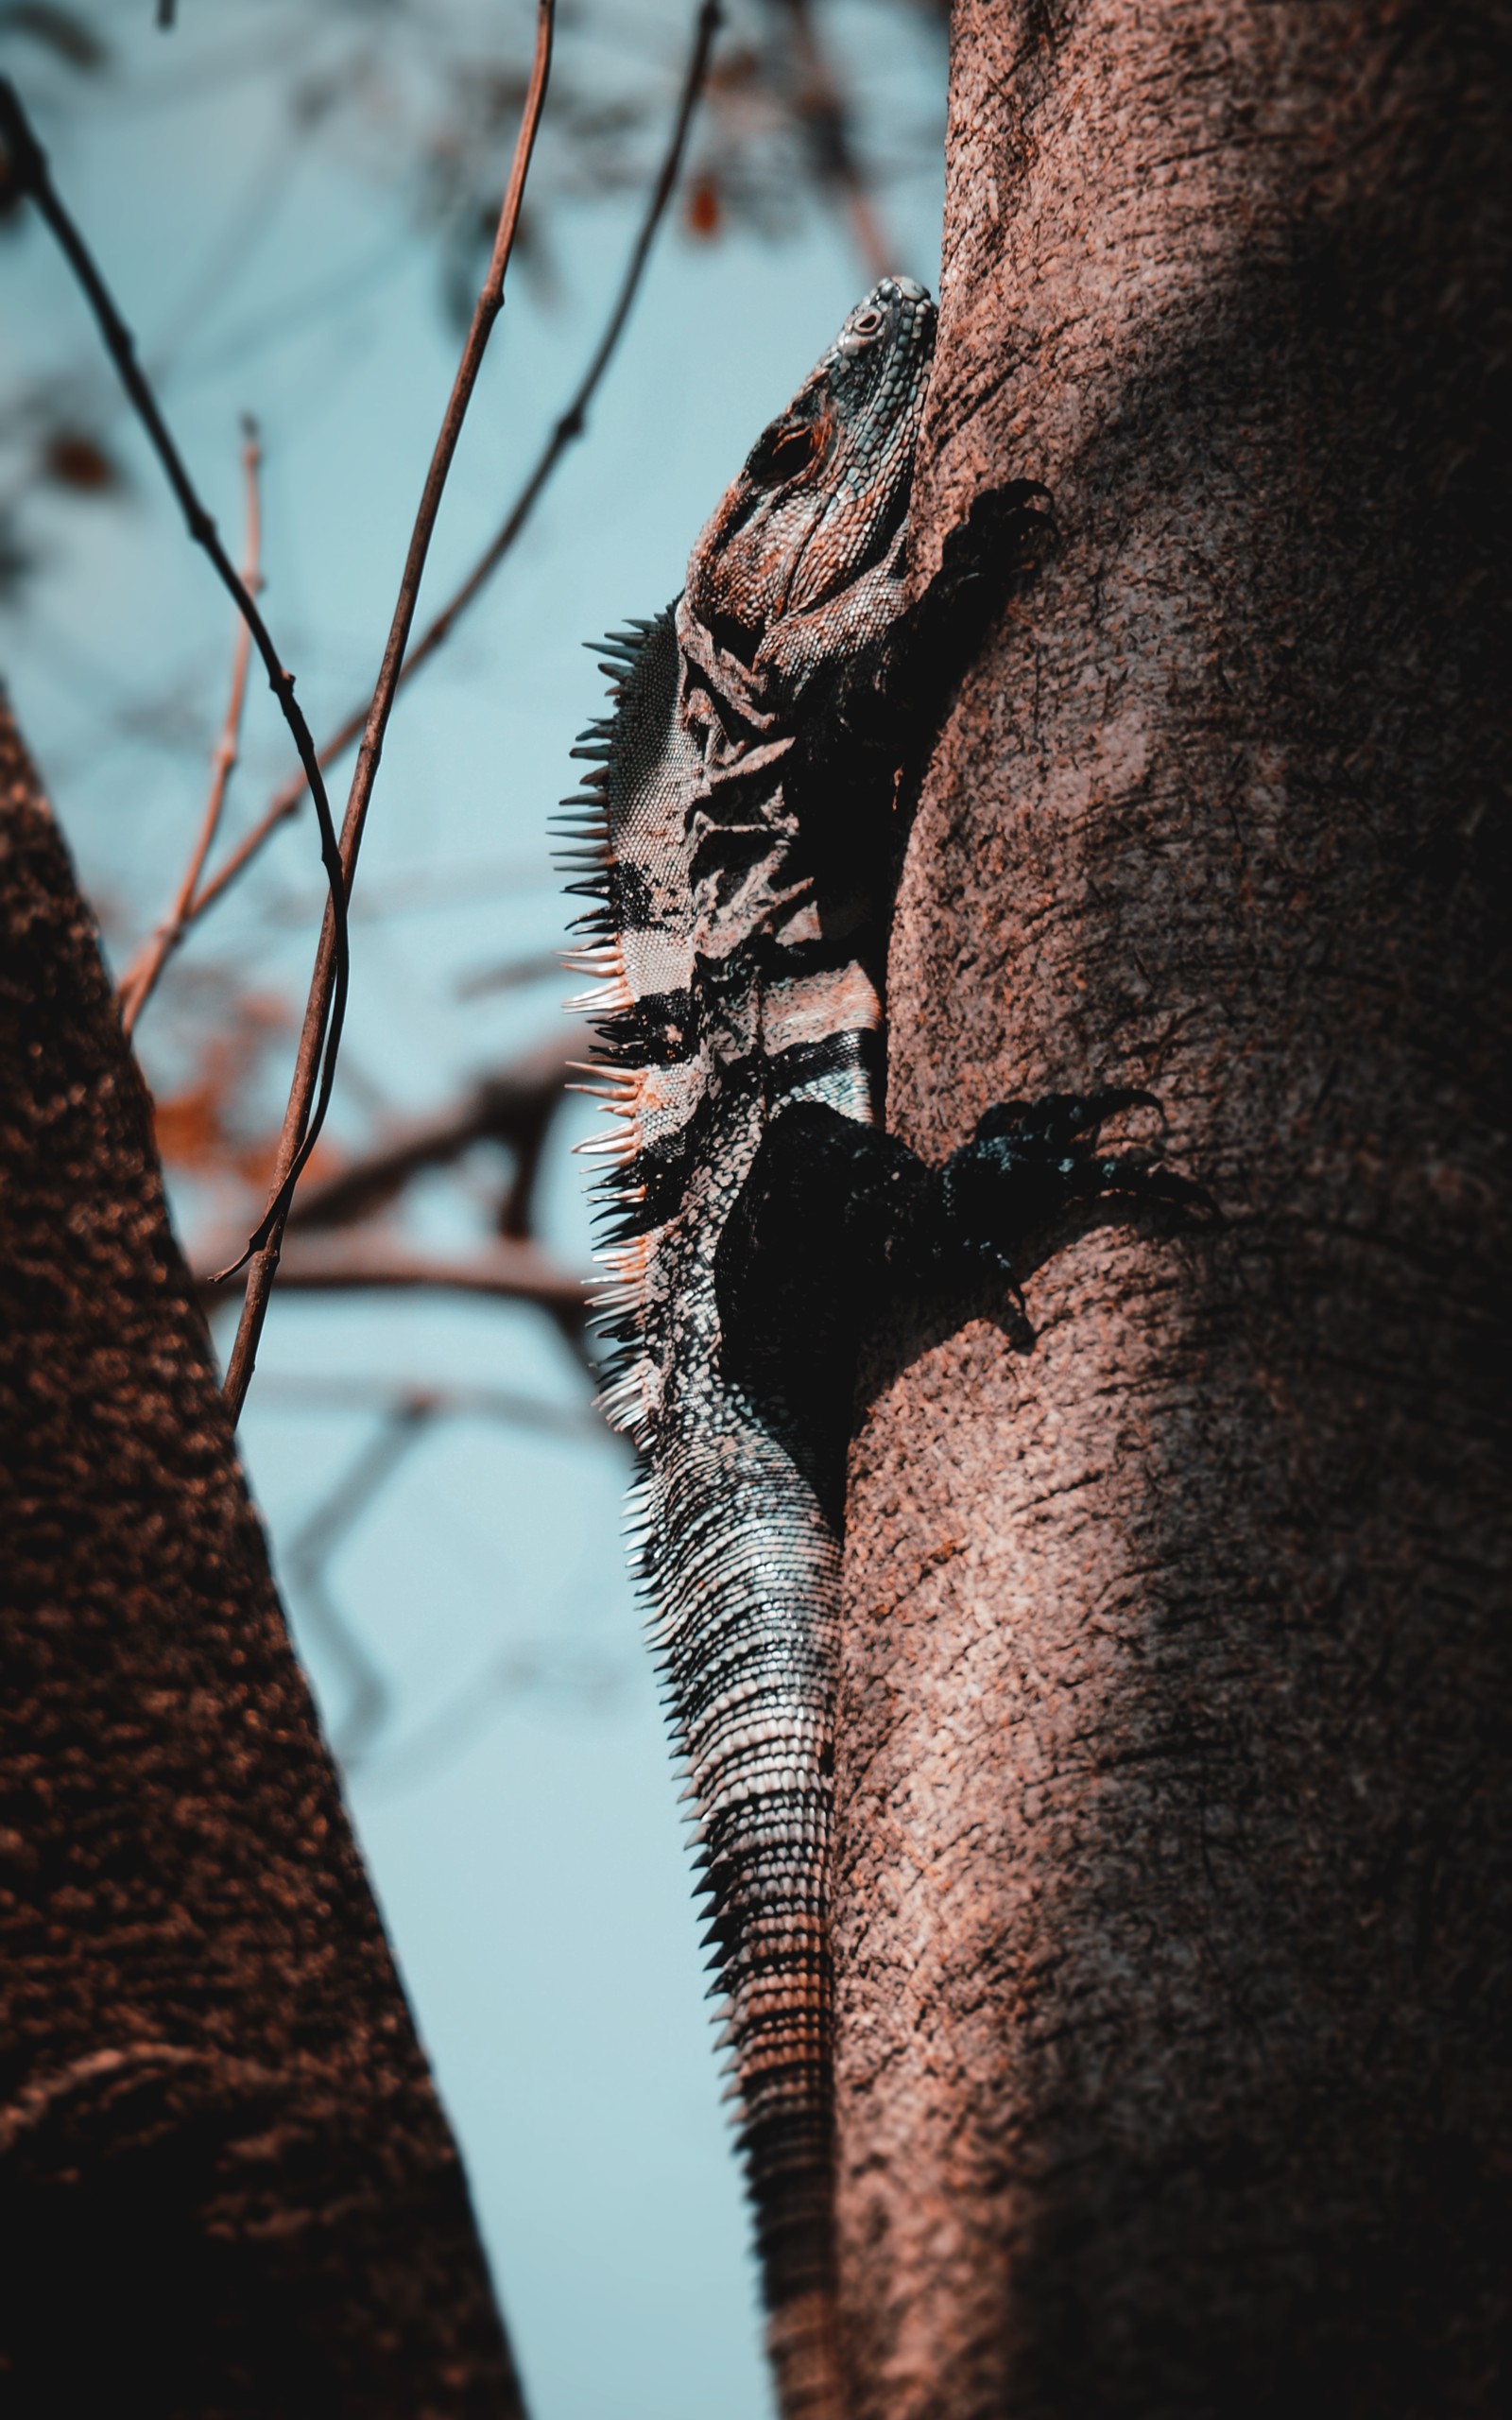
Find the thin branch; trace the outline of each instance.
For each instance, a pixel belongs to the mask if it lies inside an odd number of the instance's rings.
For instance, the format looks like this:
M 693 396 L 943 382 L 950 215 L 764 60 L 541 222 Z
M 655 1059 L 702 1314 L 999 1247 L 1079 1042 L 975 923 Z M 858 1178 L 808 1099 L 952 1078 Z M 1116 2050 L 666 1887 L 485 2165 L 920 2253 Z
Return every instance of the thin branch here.
M 433 1116 L 387 1131 L 372 1149 L 323 1179 L 306 1183 L 289 1218 L 290 1234 L 344 1226 L 384 1211 L 415 1177 L 430 1167 L 452 1165 L 477 1142 L 495 1142 L 510 1150 L 519 1165 L 537 1159 L 551 1119 L 561 1103 L 575 1068 L 568 1045 L 553 1042 L 516 1059 L 477 1084 L 471 1093 Z M 528 1186 L 521 1188 L 519 1166 L 499 1215 L 499 1232 L 520 1239 L 528 1231 Z
M 703 91 L 713 40 L 721 22 L 720 0 L 702 0 L 669 143 L 605 328 L 577 387 L 495 535 L 406 656 L 400 678 L 407 682 L 440 647 L 513 545 L 568 448 L 586 432 L 589 409 L 627 324 L 657 233 L 679 176 L 694 114 Z M 190 919 L 195 922 L 229 889 L 275 831 L 299 810 L 307 786 L 301 777 L 285 785 L 196 898 Z M 325 768 L 340 756 L 364 729 L 365 709 L 355 709 L 320 748 L 319 762 Z
M 447 477 L 493 323 L 503 306 L 505 278 L 515 239 L 524 185 L 549 79 L 556 0 L 538 0 L 537 35 L 532 75 L 492 251 L 422 491 L 382 663 L 353 774 L 341 833 L 342 911 L 340 921 L 327 908 L 267 1209 L 249 1244 L 250 1260 L 243 1309 L 227 1373 L 225 1392 L 233 1419 L 238 1417 L 252 1373 L 295 1183 L 328 1105 L 335 1071 L 335 1052 L 321 1049 L 328 1014 L 334 1042 L 340 1036 L 336 988 L 345 912 L 388 721 L 404 660 L 423 568 Z
M 360 1766 L 366 1786 L 398 1787 L 421 1777 L 441 1758 L 454 1753 L 491 1720 L 500 1703 L 535 1689 L 557 1687 L 593 1710 L 604 1708 L 625 1686 L 629 1676 L 626 1664 L 591 1648 L 577 1651 L 527 1645 L 506 1650 L 474 1676 L 409 1737 L 396 1741 L 375 1765 L 347 1758 L 348 1771 Z
M 369 1151 L 302 1187 L 287 1219 L 280 1283 L 300 1291 L 446 1290 L 532 1302 L 554 1319 L 585 1364 L 584 1308 L 589 1289 L 537 1247 L 530 1235 L 532 1184 L 548 1128 L 562 1100 L 575 1066 L 565 1044 L 554 1040 L 507 1063 L 434 1116 L 390 1127 Z M 513 1165 L 497 1210 L 497 1239 L 473 1255 L 443 1259 L 418 1250 L 391 1228 L 357 1230 L 391 1207 L 409 1184 L 429 1169 L 453 1165 L 478 1143 L 496 1143 L 510 1151 Z M 205 1272 L 195 1281 L 207 1309 L 216 1307 L 216 1278 Z
M 369 873 L 350 906 L 352 925 L 474 907 L 490 897 L 516 899 L 525 890 L 547 891 L 558 888 L 558 878 L 540 849 L 508 857 L 411 866 L 376 877 Z M 284 925 L 302 924 L 323 905 L 323 896 L 290 887 L 269 894 L 258 909 L 264 922 Z
M 569 1331 L 581 1330 L 591 1288 L 531 1243 L 501 1236 L 469 1256 L 438 1257 L 387 1236 L 359 1235 L 289 1243 L 279 1277 L 284 1290 L 301 1292 L 395 1291 L 448 1291 L 534 1304 Z M 219 1277 L 202 1274 L 195 1280 L 202 1301 L 213 1309 Z
M 471 1419 L 521 1426 L 534 1434 L 557 1436 L 579 1443 L 585 1441 L 620 1446 L 621 1437 L 586 1405 L 566 1405 L 504 1389 L 440 1382 L 425 1384 L 383 1379 L 308 1377 L 268 1374 L 260 1381 L 258 1402 L 263 1409 L 273 1403 L 285 1410 L 318 1413 L 375 1412 L 392 1416 L 408 1404 L 422 1403 L 438 1418 Z
M 377 1409 L 381 1425 L 292 1538 L 284 1558 L 289 1580 L 303 1606 L 307 1624 L 340 1668 L 348 1692 L 348 1704 L 332 1744 L 344 1766 L 352 1770 L 370 1751 L 390 1711 L 391 1691 L 364 1641 L 349 1622 L 326 1578 L 332 1555 L 432 1423 L 453 1416 L 499 1419 L 581 1441 L 585 1436 L 607 1440 L 612 1435 L 593 1413 L 488 1389 L 406 1387 L 375 1406 L 372 1390 L 339 1386 L 313 1398 L 326 1408 Z M 528 1650 L 524 1659 L 533 1679 L 545 1677 Z M 308 1386 L 292 1399 L 298 1403 L 313 1400 Z M 497 1664 L 487 1678 L 497 1679 Z
M 220 820 L 231 775 L 236 765 L 250 652 L 250 632 L 245 619 L 238 619 L 229 700 L 223 727 L 213 754 L 211 786 L 199 833 L 171 908 L 140 951 L 120 984 L 118 997 L 123 1028 L 129 1039 L 167 961 L 187 930 L 190 907 Z M 243 464 L 246 493 L 246 527 L 243 578 L 250 595 L 260 588 L 261 519 L 258 475 L 262 458 L 255 421 L 244 419 Z
M 561 967 L 560 952 L 529 954 L 473 970 L 456 978 L 455 990 L 457 1000 L 471 1000 L 490 994 L 520 988 L 559 975 Z
M 421 1436 L 436 1411 L 428 1397 L 413 1395 L 388 1408 L 377 1431 L 292 1538 L 284 1559 L 291 1585 L 303 1601 L 308 1623 L 340 1668 L 349 1695 L 344 1719 L 332 1742 L 342 1761 L 359 1756 L 382 1729 L 391 1696 L 380 1668 L 344 1617 L 324 1579 L 330 1556 Z
M 806 133 L 816 178 L 841 195 L 850 218 L 852 235 L 868 273 L 875 281 L 894 270 L 898 264 L 855 153 L 850 132 L 850 115 L 836 74 L 817 33 L 809 0 L 773 0 L 779 13 L 786 17 L 799 73 L 792 97 L 794 110 Z
M 313 736 L 294 697 L 294 677 L 284 667 L 262 615 L 225 552 L 213 519 L 198 497 L 136 355 L 135 342 L 77 229 L 52 183 L 48 164 L 12 83 L 0 78 L 0 126 L 15 187 L 29 194 L 75 272 L 99 327 L 104 343 L 180 505 L 191 538 L 202 547 L 248 625 L 301 758 L 305 782 L 315 801 L 329 894 L 321 948 L 330 964 L 316 1028 L 305 1028 L 316 1065 L 321 1073 L 316 1117 L 301 1130 L 300 1148 L 284 1184 L 291 1184 L 313 1147 L 329 1099 L 349 986 L 346 895 L 342 860 Z

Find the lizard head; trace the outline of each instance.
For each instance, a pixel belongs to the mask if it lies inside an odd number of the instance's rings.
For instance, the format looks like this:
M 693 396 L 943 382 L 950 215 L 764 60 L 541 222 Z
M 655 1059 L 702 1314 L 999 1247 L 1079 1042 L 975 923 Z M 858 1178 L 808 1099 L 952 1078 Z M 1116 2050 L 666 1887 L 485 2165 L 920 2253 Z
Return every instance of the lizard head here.
M 853 311 L 785 410 L 767 426 L 701 535 L 689 564 L 687 606 L 718 645 L 749 665 L 773 623 L 790 614 L 809 612 L 853 582 L 887 551 L 904 517 L 935 337 L 936 310 L 926 291 L 908 278 L 884 278 Z

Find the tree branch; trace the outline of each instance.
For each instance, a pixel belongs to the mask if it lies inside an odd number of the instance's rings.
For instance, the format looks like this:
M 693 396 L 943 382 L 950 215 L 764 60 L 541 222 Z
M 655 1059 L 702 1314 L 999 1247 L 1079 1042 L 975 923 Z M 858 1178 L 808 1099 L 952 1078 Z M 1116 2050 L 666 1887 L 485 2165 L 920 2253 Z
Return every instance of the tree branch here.
M 561 1100 L 574 1066 L 563 1045 L 553 1043 L 505 1066 L 438 1115 L 394 1130 L 378 1146 L 324 1179 L 305 1185 L 289 1218 L 290 1233 L 333 1228 L 368 1218 L 387 1207 L 406 1184 L 426 1167 L 452 1164 L 477 1141 L 496 1141 L 513 1150 L 522 1164 L 499 1215 L 500 1233 L 524 1238 L 528 1225 L 528 1186 L 521 1184 L 525 1163 L 538 1155 L 547 1123 Z
M 105 346 L 178 500 L 191 538 L 203 548 L 250 631 L 301 757 L 304 781 L 315 801 L 329 896 L 317 972 L 320 1013 L 305 1025 L 312 1084 L 319 1073 L 319 1092 L 313 1119 L 301 1122 L 299 1147 L 283 1184 L 290 1188 L 316 1140 L 329 1101 L 348 991 L 347 880 L 313 736 L 294 697 L 294 677 L 284 668 L 252 596 L 228 559 L 213 519 L 199 498 L 136 356 L 135 342 L 77 229 L 52 183 L 46 158 L 10 80 L 0 77 L 0 132 L 8 147 L 12 185 L 29 194 L 75 272 L 98 324 Z
M 850 115 L 835 71 L 816 31 L 810 0 L 771 0 L 779 14 L 787 20 L 797 73 L 792 93 L 792 108 L 807 137 L 816 181 L 837 192 L 844 201 L 855 243 L 870 276 L 877 280 L 898 268 L 897 259 L 858 161 L 850 133 Z
M 327 1242 L 299 1240 L 284 1251 L 279 1280 L 284 1291 L 444 1290 L 534 1303 L 573 1334 L 581 1330 L 591 1288 L 530 1243 L 502 1236 L 468 1257 L 437 1257 L 390 1237 L 348 1235 Z M 218 1276 L 200 1273 L 196 1282 L 203 1305 L 215 1308 Z
M 494 537 L 409 651 L 398 677 L 406 683 L 441 646 L 513 545 L 569 446 L 586 432 L 588 411 L 627 322 L 658 231 L 679 173 L 692 120 L 703 91 L 713 41 L 722 20 L 719 0 L 702 0 L 669 142 L 605 328 L 578 384 Z M 308 785 L 299 776 L 284 786 L 195 899 L 189 920 L 194 923 L 222 896 L 282 824 L 297 813 Z M 335 762 L 363 731 L 367 710 L 358 707 L 321 746 L 318 761 L 323 768 Z
M 234 1419 L 244 1402 L 276 1272 L 292 1191 L 329 1103 L 345 991 L 340 979 L 346 893 L 350 890 L 388 722 L 402 670 L 422 573 L 447 476 L 491 330 L 503 303 L 504 281 L 515 239 L 524 185 L 549 78 L 556 0 L 538 0 L 537 37 L 532 75 L 492 251 L 422 491 L 375 691 L 369 707 L 343 822 L 340 845 L 341 915 L 327 908 L 276 1164 L 271 1200 L 249 1247 L 251 1260 L 242 1312 L 226 1377 L 226 1394 Z M 321 1051 L 328 1013 L 334 1047 Z
M 237 624 L 230 693 L 224 725 L 213 754 L 211 786 L 198 839 L 170 910 L 140 951 L 117 989 L 123 1028 L 129 1038 L 170 955 L 176 950 L 188 926 L 192 900 L 219 823 L 231 775 L 236 764 L 249 659 L 250 632 L 244 618 Z M 243 579 L 250 595 L 260 588 L 261 524 L 258 475 L 261 458 L 256 423 L 249 417 L 244 422 L 245 440 L 242 456 L 246 492 L 246 532 Z
M 417 1393 L 387 1408 L 378 1428 L 291 1540 L 284 1560 L 290 1582 L 302 1599 L 308 1621 L 342 1670 L 349 1699 L 340 1726 L 331 1725 L 334 1753 L 344 1765 L 360 1757 L 380 1733 L 388 1711 L 391 1694 L 381 1669 L 345 1618 L 324 1578 L 330 1556 L 421 1436 L 435 1413 L 430 1400 Z
M 620 1446 L 623 1439 L 586 1405 L 559 1404 L 507 1389 L 442 1382 L 431 1384 L 378 1379 L 269 1375 L 260 1384 L 259 1404 L 278 1403 L 287 1409 L 314 1412 L 367 1411 L 391 1415 L 408 1404 L 423 1404 L 438 1417 L 499 1422 L 580 1443 L 587 1441 Z
M 504 1650 L 414 1734 L 394 1743 L 375 1764 L 357 1758 L 369 1789 L 376 1783 L 392 1788 L 416 1779 L 460 1748 L 491 1716 L 498 1703 L 535 1688 L 555 1686 L 593 1706 L 602 1705 L 623 1687 L 627 1676 L 623 1664 L 590 1648 L 575 1655 L 552 1645 L 541 1648 L 527 1644 Z
M 560 969 L 560 954 L 555 951 L 550 953 L 531 953 L 478 968 L 458 977 L 455 986 L 457 1000 L 469 1000 L 533 983 Z
M 284 1558 L 289 1580 L 303 1604 L 307 1620 L 341 1670 L 349 1693 L 344 1718 L 332 1731 L 335 1754 L 349 1772 L 367 1759 L 388 1718 L 392 1694 L 382 1671 L 346 1615 L 327 1578 L 331 1557 L 432 1423 L 450 1417 L 497 1418 L 580 1439 L 587 1433 L 607 1441 L 612 1435 L 592 1412 L 580 1408 L 556 1406 L 498 1390 L 408 1387 L 377 1403 L 370 1389 L 339 1388 L 316 1400 L 379 1412 L 379 1425 L 295 1534 Z M 508 1677 L 544 1678 L 537 1659 L 516 1651 Z M 295 1400 L 310 1401 L 308 1389 Z

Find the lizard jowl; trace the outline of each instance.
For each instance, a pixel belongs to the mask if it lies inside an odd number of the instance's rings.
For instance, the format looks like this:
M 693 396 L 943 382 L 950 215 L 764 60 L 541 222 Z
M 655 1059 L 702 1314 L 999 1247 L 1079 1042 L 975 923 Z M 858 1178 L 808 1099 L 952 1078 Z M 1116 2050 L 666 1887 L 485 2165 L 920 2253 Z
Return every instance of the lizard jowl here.
M 1147 1096 L 1121 1089 L 1002 1105 L 941 1169 L 931 1169 L 881 1127 L 885 956 L 895 864 L 899 768 L 964 665 L 1040 492 L 1022 482 L 981 497 L 920 595 L 910 597 L 907 506 L 936 321 L 924 289 L 895 276 L 861 302 L 784 412 L 765 429 L 694 547 L 681 596 L 602 643 L 613 710 L 581 736 L 582 786 L 558 819 L 574 889 L 591 901 L 571 963 L 596 982 L 576 1005 L 595 1021 L 594 1083 L 610 1115 L 585 1150 L 603 1160 L 603 1318 L 612 1353 L 603 1406 L 639 1449 L 629 1529 L 677 1749 L 684 1762 L 784 2420 L 835 2420 L 844 2407 L 834 2314 L 829 1881 L 841 1523 L 856 1322 L 892 1288 L 987 1279 L 1013 1290 L 1015 1245 L 1074 1201 L 1184 1202 L 1194 1191 L 1141 1153 L 1097 1156 L 1100 1122 Z

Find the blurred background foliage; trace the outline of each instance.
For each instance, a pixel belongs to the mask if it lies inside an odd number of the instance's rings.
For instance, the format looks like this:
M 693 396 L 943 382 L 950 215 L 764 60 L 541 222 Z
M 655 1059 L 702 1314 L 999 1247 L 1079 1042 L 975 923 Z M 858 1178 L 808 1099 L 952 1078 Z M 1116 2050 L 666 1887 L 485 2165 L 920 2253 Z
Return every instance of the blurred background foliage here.
M 860 291 L 889 267 L 936 282 L 946 72 L 940 0 L 726 0 L 688 149 L 645 283 L 589 421 L 494 574 L 399 701 L 352 907 L 353 996 L 334 1115 L 303 1188 L 242 1436 L 298 1634 L 469 2167 L 537 2420 L 740 2420 L 766 2410 L 744 2220 L 724 2137 L 669 1774 L 616 1531 L 627 1462 L 593 1412 L 592 1346 L 577 1306 L 592 1237 L 570 1146 L 589 1126 L 564 1087 L 585 1037 L 560 1018 L 566 915 L 544 837 L 576 732 L 601 696 L 583 641 L 673 594 L 699 522 Z M 245 418 L 258 426 L 261 600 L 318 740 L 370 690 L 420 483 L 498 213 L 534 38 L 528 0 L 0 0 L 0 48 L 232 552 L 243 543 Z M 221 747 L 224 807 L 206 870 L 212 885 L 288 786 L 292 756 L 273 701 L 254 676 L 227 762 L 233 618 L 182 529 L 65 269 L 0 164 L 0 660 L 121 976 L 140 965 L 181 883 Z M 445 502 L 418 629 L 473 564 L 550 436 L 602 332 L 669 137 L 695 21 L 675 0 L 561 0 L 555 65 L 507 303 Z M 181 1237 L 200 1271 L 230 1259 L 260 1210 L 323 898 L 309 805 L 282 819 L 169 956 L 136 1027 Z

